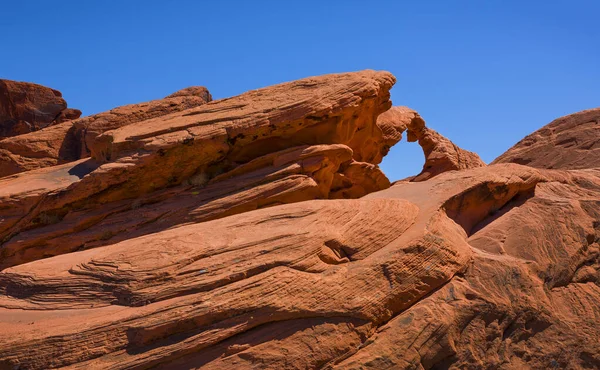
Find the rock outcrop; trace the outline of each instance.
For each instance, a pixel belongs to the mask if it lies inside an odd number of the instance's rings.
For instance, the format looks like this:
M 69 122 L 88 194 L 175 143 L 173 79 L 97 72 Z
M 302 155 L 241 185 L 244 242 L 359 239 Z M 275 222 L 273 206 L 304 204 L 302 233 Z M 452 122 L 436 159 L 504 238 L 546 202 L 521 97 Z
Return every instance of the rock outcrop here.
M 422 172 L 408 180 L 415 182 L 424 181 L 445 172 L 473 168 L 481 167 L 486 165 L 477 154 L 460 148 L 445 137 L 441 135 L 434 130 L 426 127 L 425 122 L 418 113 L 408 107 L 393 107 L 379 116 L 377 123 L 384 133 L 386 140 L 390 140 L 390 146 L 393 145 L 401 139 L 403 133 L 407 131 L 407 142 L 418 142 L 423 150 L 425 161 Z
M 424 181 L 445 172 L 481 167 L 486 165 L 476 153 L 465 150 L 459 147 L 448 139 L 430 128 L 425 127 L 421 130 L 409 131 L 408 140 L 411 141 L 412 134 L 424 151 L 425 161 L 422 172 L 410 180 L 415 182 Z
M 67 108 L 67 104 L 59 91 L 37 84 L 0 79 L 0 139 L 24 134 L 42 129 L 42 128 L 80 117 L 81 111 L 75 109 Z
M 211 101 L 212 97 L 205 87 L 191 87 L 179 91 L 162 99 L 119 107 L 109 111 L 58 124 L 27 134 L 0 140 L 0 177 L 11 175 L 22 172 L 69 162 L 89 157 L 90 153 L 88 147 L 96 137 L 104 132 L 134 123 L 195 107 Z
M 392 186 L 376 165 L 403 133 L 450 161 L 461 162 L 445 141 L 430 132 L 416 112 L 399 107 L 386 114 L 393 77 L 385 72 L 367 71 L 311 78 L 270 87 L 106 131 L 88 141 L 92 158 L 26 172 L 0 180 L 0 369 L 42 369 L 66 367 L 76 369 L 359 369 L 600 368 L 600 168 L 555 171 L 509 163 L 459 168 L 428 176 L 426 181 L 401 181 Z
M 316 368 L 320 367 L 346 369 L 371 368 L 593 368 L 599 366 L 600 265 L 599 240 L 600 171 L 542 171 L 518 165 L 496 165 L 457 172 L 448 172 L 422 183 L 404 182 L 358 200 L 316 200 L 263 209 L 201 223 L 187 225 L 102 247 L 63 255 L 6 269 L 0 275 L 3 296 L 0 300 L 0 360 L 6 367 L 39 368 L 70 366 L 77 368 L 245 368 L 249 369 Z
M 559 118 L 521 140 L 514 146 L 496 159 L 492 163 L 516 163 L 538 168 L 561 169 L 573 169 L 596 168 L 600 162 L 600 108 L 596 108 L 579 112 Z
M 321 76 L 253 91 L 236 97 L 213 102 L 194 108 L 126 125 L 93 138 L 90 146 L 93 157 L 58 166 L 27 172 L 0 180 L 0 200 L 3 204 L 0 227 L 0 269 L 42 258 L 108 244 L 187 223 L 204 221 L 263 207 L 312 199 L 355 198 L 389 187 L 390 183 L 376 164 L 386 151 L 382 131 L 376 124 L 377 115 L 389 108 L 389 90 L 395 81 L 390 73 L 367 71 L 359 73 Z

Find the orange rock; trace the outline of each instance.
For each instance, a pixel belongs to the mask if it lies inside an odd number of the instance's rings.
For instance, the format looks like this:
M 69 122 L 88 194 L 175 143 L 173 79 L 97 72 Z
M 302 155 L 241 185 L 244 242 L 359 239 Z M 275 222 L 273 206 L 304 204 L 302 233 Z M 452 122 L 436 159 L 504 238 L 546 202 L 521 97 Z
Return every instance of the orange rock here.
M 379 116 L 377 120 L 377 125 L 381 128 L 385 142 L 390 147 L 394 145 L 401 140 L 403 133 L 408 130 L 409 137 L 408 141 L 415 141 L 410 135 L 421 130 L 425 127 L 425 122 L 417 112 L 407 107 L 399 106 L 394 106 Z
M 352 161 L 342 164 L 338 172 L 334 174 L 333 182 L 331 186 L 331 192 L 328 197 L 331 199 L 352 199 L 359 198 L 367 194 L 390 187 L 390 183 L 386 176 L 381 171 L 378 166 L 370 163 Z
M 424 151 L 425 161 L 422 172 L 416 176 L 409 179 L 415 182 L 424 181 L 447 171 L 460 170 L 485 166 L 485 164 L 477 154 L 460 148 L 446 138 L 435 131 L 425 126 L 425 122 L 418 113 L 407 107 L 392 107 L 391 109 L 379 116 L 377 124 L 383 131 L 388 147 L 398 142 L 401 138 L 403 132 L 407 131 L 407 141 L 412 142 L 417 141 Z
M 0 79 L 0 139 L 13 136 L 21 135 L 72 119 L 79 118 L 82 112 L 76 109 L 67 108 L 67 103 L 59 91 L 40 85 L 27 82 L 20 82 Z
M 374 117 L 389 106 L 389 89 L 395 80 L 388 72 L 365 72 L 317 77 L 254 91 L 240 96 L 207 104 L 205 109 L 196 108 L 128 125 L 101 135 L 97 139 L 108 149 L 107 156 L 116 160 L 101 165 L 94 159 L 81 160 L 64 165 L 28 172 L 0 180 L 0 200 L 5 204 L 0 225 L 0 268 L 77 250 L 90 248 L 188 223 L 209 220 L 264 207 L 313 199 L 342 198 L 357 198 L 390 186 L 389 181 L 375 164 L 356 161 L 366 157 L 377 159 L 384 147 L 358 147 L 359 155 L 344 143 L 361 143 L 354 139 L 353 132 L 376 131 L 381 138 L 381 131 L 375 124 Z M 141 138 L 127 134 L 132 131 L 155 129 L 160 129 Z M 125 138 L 122 144 L 112 138 L 118 135 Z M 186 127 L 180 132 L 168 125 Z M 312 95 L 320 96 L 318 100 L 308 98 Z M 243 119 L 244 110 L 250 115 Z M 241 132 L 244 123 L 247 131 Z M 233 138 L 226 136 L 233 131 Z M 192 126 L 187 125 L 190 116 Z
M 92 368 L 125 368 L 149 366 L 164 368 L 310 368 L 328 366 L 335 368 L 402 368 L 418 364 L 424 368 L 483 366 L 539 367 L 555 363 L 559 366 L 596 367 L 600 332 L 594 317 L 600 314 L 598 276 L 598 212 L 582 203 L 600 195 L 600 171 L 551 172 L 515 165 L 497 165 L 458 172 L 448 172 L 422 183 L 405 182 L 358 200 L 316 200 L 257 210 L 212 221 L 183 226 L 91 250 L 67 254 L 3 270 L 0 275 L 4 297 L 0 299 L 0 362 L 34 368 L 73 366 Z M 559 229 L 561 244 L 547 245 Z M 585 193 L 572 191 L 585 182 Z M 495 247 L 494 240 L 504 244 L 503 250 Z
M 372 121 L 388 105 L 389 73 L 365 72 L 300 80 L 106 132 L 92 142 L 94 157 L 0 179 L 0 353 L 0 369 L 25 368 L 283 369 L 600 368 L 600 169 L 552 170 L 512 164 L 498 164 L 438 173 L 421 182 L 399 182 L 391 186 L 376 164 L 385 147 L 399 141 L 404 130 L 435 158 L 463 163 L 440 136 L 426 128 L 416 112 L 401 108 Z M 258 135 L 266 130 L 271 136 L 258 136 L 264 147 L 234 128 Z M 350 135 L 346 129 L 363 127 Z M 175 176 L 164 184 L 164 176 Z
M 495 159 L 493 163 L 517 163 L 538 168 L 571 169 L 596 168 L 600 160 L 600 108 L 596 108 L 579 112 L 559 118 L 521 140 L 505 153 Z
M 106 112 L 86 117 L 72 122 L 75 130 L 75 136 L 81 140 L 80 149 L 81 152 L 77 158 L 84 158 L 90 156 L 89 146 L 94 142 L 95 138 L 106 131 L 112 130 L 135 123 L 177 112 L 202 105 L 212 101 L 212 97 L 205 87 L 197 86 L 193 86 L 178 91 L 164 98 L 143 103 L 128 105 L 116 108 Z
M 444 172 L 458 170 L 481 167 L 486 165 L 477 154 L 460 148 L 449 140 L 435 131 L 426 127 L 421 130 L 413 132 L 423 150 L 425 157 L 425 162 L 422 172 L 411 180 L 415 182 L 427 180 Z
M 376 116 L 390 108 L 389 91 L 396 79 L 388 72 L 364 71 L 359 73 L 319 76 L 251 91 L 236 97 L 215 101 L 203 106 L 127 126 L 105 133 L 97 138 L 90 146 L 92 157 L 100 161 L 116 160 L 141 150 L 151 153 L 162 153 L 161 156 L 168 157 L 172 148 L 181 148 L 181 143 L 187 143 L 190 151 L 197 150 L 196 143 L 202 143 L 205 148 L 209 142 L 214 147 L 208 151 L 214 157 L 226 157 L 230 162 L 244 162 L 273 151 L 282 150 L 293 146 L 334 143 L 345 144 L 354 150 L 354 160 L 376 164 L 380 162 L 381 148 L 364 145 L 374 131 L 381 137 L 381 131 L 376 124 Z
M 133 123 L 183 110 L 207 103 L 213 99 L 205 87 L 191 87 L 179 91 L 163 99 L 137 104 L 128 105 L 116 108 L 109 111 L 54 125 L 38 131 L 15 137 L 0 140 L 0 177 L 6 176 L 22 172 L 69 162 L 91 156 L 87 146 L 101 133 Z M 65 112 L 64 117 L 71 119 L 75 117 Z
M 76 119 L 81 115 L 81 111 L 74 109 L 67 108 L 67 104 L 59 91 L 37 84 L 0 79 L 0 139 L 23 134 L 39 130 L 45 127 L 72 119 Z

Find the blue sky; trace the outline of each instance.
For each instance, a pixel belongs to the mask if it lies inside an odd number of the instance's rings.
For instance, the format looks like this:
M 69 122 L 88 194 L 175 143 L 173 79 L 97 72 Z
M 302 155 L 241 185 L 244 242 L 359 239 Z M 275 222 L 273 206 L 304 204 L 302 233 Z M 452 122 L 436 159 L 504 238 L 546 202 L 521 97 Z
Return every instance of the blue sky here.
M 468 1 L 241 1 L 40 1 L 8 1 L 2 4 L 0 26 L 3 37 L 0 77 L 35 82 L 61 90 L 71 107 L 79 108 L 87 115 L 122 105 L 163 97 L 181 88 L 193 85 L 206 85 L 216 99 L 231 96 L 247 90 L 314 75 L 368 69 L 389 70 L 399 79 L 392 93 L 393 104 L 408 106 L 419 111 L 429 125 L 463 148 L 477 152 L 488 163 L 527 134 L 560 116 L 600 105 L 600 27 L 597 20 L 600 9 L 600 1 L 514 1 L 510 0 Z M 381 166 L 392 180 L 418 173 L 423 163 L 422 153 L 415 143 L 401 142 L 394 147 Z

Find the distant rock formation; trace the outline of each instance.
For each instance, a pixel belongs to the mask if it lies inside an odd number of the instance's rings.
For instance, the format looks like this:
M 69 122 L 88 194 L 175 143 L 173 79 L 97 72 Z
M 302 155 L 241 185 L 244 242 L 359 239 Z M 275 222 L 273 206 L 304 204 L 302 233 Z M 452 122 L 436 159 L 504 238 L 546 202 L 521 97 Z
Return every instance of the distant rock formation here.
M 600 108 L 596 108 L 579 112 L 559 118 L 531 134 L 527 136 L 506 152 L 497 158 L 493 163 L 516 163 L 538 168 L 559 169 L 574 169 L 597 168 L 600 161 Z
M 75 109 L 67 108 L 67 104 L 59 91 L 37 84 L 0 79 L 0 139 L 24 134 L 39 130 L 45 127 L 60 123 L 69 120 L 75 119 L 80 117 L 81 111 Z

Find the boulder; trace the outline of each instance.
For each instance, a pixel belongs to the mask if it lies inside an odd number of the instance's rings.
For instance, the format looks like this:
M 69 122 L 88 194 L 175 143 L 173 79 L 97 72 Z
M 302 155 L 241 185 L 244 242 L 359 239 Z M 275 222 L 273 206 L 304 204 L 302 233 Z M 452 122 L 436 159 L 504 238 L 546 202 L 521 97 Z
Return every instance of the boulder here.
M 596 168 L 600 162 L 600 108 L 596 108 L 579 112 L 559 118 L 524 138 L 496 159 L 492 163 L 517 163 L 538 168 L 559 169 L 573 169 Z
M 0 139 L 24 134 L 42 129 L 42 128 L 80 117 L 81 111 L 75 109 L 67 108 L 67 104 L 59 91 L 37 84 L 0 79 Z
M 187 109 L 204 104 L 213 99 L 206 88 L 197 86 L 184 89 L 172 94 L 165 98 L 138 104 L 132 104 L 116 108 L 109 111 L 61 123 L 27 134 L 0 140 L 0 177 L 7 176 L 22 172 L 69 162 L 91 156 L 88 146 L 97 136 L 106 131 L 152 118 Z M 76 117 L 65 115 L 67 117 Z

